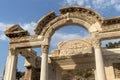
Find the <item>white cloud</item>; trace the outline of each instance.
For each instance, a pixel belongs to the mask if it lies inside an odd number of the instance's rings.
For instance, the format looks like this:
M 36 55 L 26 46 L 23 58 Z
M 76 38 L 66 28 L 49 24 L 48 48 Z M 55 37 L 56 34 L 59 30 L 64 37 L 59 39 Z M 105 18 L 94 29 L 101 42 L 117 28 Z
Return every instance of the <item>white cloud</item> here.
M 23 29 L 28 30 L 31 35 L 35 34 L 34 33 L 34 29 L 36 24 L 35 22 L 31 22 L 31 23 L 20 24 Z
M 83 6 L 90 7 L 96 10 L 101 10 L 110 8 L 114 8 L 116 11 L 120 11 L 120 0 L 64 0 L 64 5 L 78 5 Z
M 8 38 L 3 34 L 0 35 L 0 40 L 6 40 Z
M 32 23 L 27 23 L 21 24 L 20 22 L 20 26 L 24 29 L 29 31 L 31 33 L 29 34 L 34 34 L 34 30 L 35 26 L 36 23 L 34 22 L 30 22 Z M 4 34 L 5 29 L 8 25 L 9 26 L 14 24 L 9 24 L 1 22 L 0 23 L 0 40 L 4 41 L 8 39 L 7 38 Z
M 0 40 L 6 40 L 8 38 L 4 35 L 5 27 L 9 25 L 10 24 L 7 24 L 0 22 Z
M 0 23 L 0 31 L 4 31 L 6 26 L 8 25 L 1 22 Z
M 120 4 L 116 4 L 118 5 L 115 5 L 115 9 L 118 11 L 120 11 Z

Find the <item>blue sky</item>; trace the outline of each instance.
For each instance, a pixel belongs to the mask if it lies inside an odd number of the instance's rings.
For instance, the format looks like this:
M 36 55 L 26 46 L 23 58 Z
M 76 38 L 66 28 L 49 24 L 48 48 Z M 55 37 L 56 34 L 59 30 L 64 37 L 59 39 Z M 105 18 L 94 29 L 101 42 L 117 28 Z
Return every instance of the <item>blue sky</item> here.
M 59 8 L 65 6 L 76 5 L 85 6 L 93 9 L 97 11 L 102 16 L 105 18 L 116 16 L 120 16 L 120 0 L 0 0 L 0 50 L 1 54 L 0 59 L 0 76 L 2 76 L 4 67 L 6 62 L 6 60 L 8 53 L 9 43 L 9 39 L 5 37 L 4 33 L 5 29 L 6 26 L 16 24 L 20 24 L 23 28 L 27 30 L 32 34 L 34 34 L 34 31 L 33 31 L 37 21 L 43 16 L 49 12 L 53 10 L 57 13 L 55 14 L 59 14 Z M 53 41 L 55 45 L 50 46 L 53 48 L 55 48 L 58 41 L 62 41 L 68 39 L 68 38 L 71 39 L 87 37 L 89 36 L 89 33 L 84 29 L 80 27 L 74 26 L 70 26 L 61 29 L 57 31 L 55 35 L 52 38 L 52 42 L 51 42 L 53 45 Z M 70 31 L 71 29 L 72 31 L 72 32 Z M 40 53 L 39 54 L 40 56 Z

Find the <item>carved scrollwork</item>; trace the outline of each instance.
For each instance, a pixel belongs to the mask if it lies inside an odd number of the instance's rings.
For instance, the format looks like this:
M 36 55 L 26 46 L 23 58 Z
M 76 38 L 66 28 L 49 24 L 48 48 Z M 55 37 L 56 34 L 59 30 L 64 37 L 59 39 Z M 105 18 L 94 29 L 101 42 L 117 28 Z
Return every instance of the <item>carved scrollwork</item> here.
M 18 52 L 19 50 L 15 48 L 10 48 L 9 51 L 9 55 L 18 55 Z
M 44 53 L 48 54 L 49 48 L 49 46 L 47 45 L 43 45 L 41 46 L 42 52 L 43 53 Z
M 101 44 L 100 40 L 96 39 L 93 39 L 92 42 L 92 46 L 95 48 L 100 48 Z
M 76 40 L 72 40 L 65 42 L 61 42 L 58 47 L 58 48 L 60 51 L 60 55 L 72 55 L 83 54 L 87 54 L 85 53 L 89 54 L 87 53 L 92 53 L 92 49 L 91 42 L 90 41 L 82 40 L 78 40 L 80 39 Z

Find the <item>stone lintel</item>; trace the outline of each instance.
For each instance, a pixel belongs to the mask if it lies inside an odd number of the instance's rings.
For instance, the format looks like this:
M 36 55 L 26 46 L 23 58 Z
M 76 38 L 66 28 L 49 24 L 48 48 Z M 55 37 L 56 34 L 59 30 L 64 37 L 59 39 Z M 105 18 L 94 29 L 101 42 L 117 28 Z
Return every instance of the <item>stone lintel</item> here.
M 31 36 L 26 36 L 18 37 L 10 39 L 10 44 L 18 43 L 25 42 L 32 42 L 39 41 L 43 41 L 44 37 L 43 39 L 43 36 L 38 35 L 35 35 Z
M 27 67 L 32 67 L 30 66 L 36 67 L 35 60 L 36 62 L 36 58 L 37 56 L 35 51 L 31 49 L 20 49 L 20 54 L 25 57 L 25 62 L 24 66 Z
M 50 44 L 43 42 L 45 41 L 39 41 L 29 42 L 30 41 L 26 42 L 14 43 L 10 44 L 10 48 L 19 48 L 17 49 L 22 48 L 32 48 L 41 47 L 41 45 L 48 45 Z
M 112 32 L 108 32 L 95 34 L 95 36 L 97 39 L 104 40 L 109 40 L 107 39 L 111 40 L 109 39 L 115 39 L 120 38 L 120 31 L 114 31 Z
M 27 58 L 27 57 L 31 58 L 36 57 L 36 51 L 35 51 L 31 49 L 20 49 L 20 54 Z
M 22 48 L 29 48 L 36 47 L 40 47 L 42 42 L 41 41 L 38 41 L 34 42 L 26 42 L 22 43 L 24 42 L 18 43 L 16 43 L 10 44 L 10 48 L 19 48 L 17 49 Z

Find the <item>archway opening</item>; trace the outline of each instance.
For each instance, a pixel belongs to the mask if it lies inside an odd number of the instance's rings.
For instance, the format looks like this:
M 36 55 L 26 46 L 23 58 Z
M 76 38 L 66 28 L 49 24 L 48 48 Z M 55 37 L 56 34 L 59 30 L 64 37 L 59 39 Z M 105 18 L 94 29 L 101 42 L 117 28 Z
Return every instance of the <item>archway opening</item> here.
M 92 64 L 93 66 L 89 68 L 89 67 L 80 68 L 81 65 L 85 66 L 87 64 L 83 62 L 85 61 L 84 60 L 88 59 L 85 57 L 76 57 L 76 55 L 74 56 L 72 56 L 70 60 L 70 58 L 65 59 L 65 57 L 63 62 L 61 59 L 60 64 L 58 60 L 58 63 L 59 67 L 60 66 L 59 68 L 63 69 L 62 70 L 61 72 L 57 71 L 61 69 L 55 70 L 56 71 L 56 75 L 61 75 L 62 80 L 66 80 L 81 79 L 87 79 L 85 78 L 89 79 L 89 78 L 94 80 L 94 72 L 95 68 L 94 67 L 92 67 L 96 65 Z M 64 26 L 54 33 L 51 39 L 49 54 L 50 55 L 52 55 L 51 52 L 56 49 L 58 49 L 58 46 L 59 42 L 67 41 L 72 40 L 81 39 L 90 38 L 91 34 L 83 27 L 81 26 L 77 26 L 73 25 L 75 26 L 71 25 L 73 26 Z M 80 61 L 82 60 L 84 61 L 79 63 L 79 61 Z M 68 75 L 69 75 L 70 72 L 70 75 L 73 75 L 71 76 L 65 76 Z M 65 67 L 61 67 L 62 66 L 64 66 L 62 65 L 66 66 L 66 69 Z M 74 66 L 74 68 L 70 66 L 70 65 Z M 66 74 L 64 77 L 64 73 L 66 73 Z M 85 74 L 87 76 L 82 76 Z M 69 68 L 67 68 L 67 67 L 68 64 L 68 67 L 71 67 Z M 90 64 L 86 63 L 89 65 L 92 65 Z M 78 59 L 78 64 L 77 62 Z M 94 57 L 93 58 L 94 60 Z
M 91 36 L 87 29 L 85 29 L 85 28 L 81 26 L 72 25 L 68 26 L 70 25 L 66 26 L 64 26 L 56 31 L 53 35 L 51 39 L 49 52 L 51 52 L 51 50 L 57 49 L 59 41 L 60 42 L 70 40 L 76 39 L 80 39 L 89 38 Z

